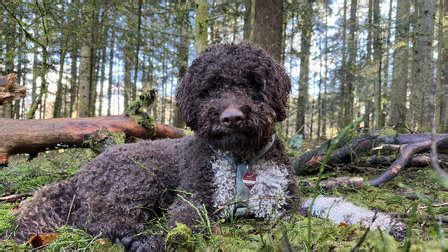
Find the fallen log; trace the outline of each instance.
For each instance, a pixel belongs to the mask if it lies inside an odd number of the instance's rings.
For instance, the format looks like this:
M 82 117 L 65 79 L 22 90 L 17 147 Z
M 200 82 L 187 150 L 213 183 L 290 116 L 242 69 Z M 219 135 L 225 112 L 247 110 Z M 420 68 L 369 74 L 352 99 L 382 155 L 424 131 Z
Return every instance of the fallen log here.
M 0 76 L 0 106 L 8 102 L 25 97 L 26 93 L 26 89 L 27 88 L 23 87 L 16 86 L 16 80 L 17 76 L 14 74 L 9 74 L 5 76 Z
M 418 134 L 406 134 L 384 135 L 377 133 L 363 135 L 342 143 L 338 144 L 335 151 L 330 155 L 327 166 L 331 168 L 337 164 L 354 163 L 361 161 L 360 156 L 373 151 L 398 151 L 397 157 L 390 165 L 386 171 L 378 177 L 367 182 L 369 184 L 375 186 L 380 186 L 395 177 L 405 167 L 410 164 L 424 164 L 428 159 L 418 155 L 420 153 L 429 152 L 431 147 L 431 134 L 426 133 Z M 317 149 L 305 153 L 297 159 L 292 162 L 297 174 L 309 174 L 317 171 L 331 142 L 330 141 L 325 143 Z M 439 153 L 448 153 L 448 134 L 436 134 L 435 139 Z M 446 163 L 446 160 L 440 160 L 441 163 Z
M 34 155 L 39 152 L 53 149 L 75 147 L 89 147 L 88 141 L 94 134 L 100 137 L 107 137 L 102 134 L 96 134 L 101 130 L 106 130 L 113 133 L 124 133 L 126 137 L 133 137 L 145 139 L 166 138 L 179 138 L 185 135 L 183 130 L 166 125 L 156 123 L 151 127 L 144 127 L 132 117 L 125 115 L 114 116 L 71 119 L 67 118 L 32 120 L 24 120 L 0 119 L 0 164 L 5 165 L 8 163 L 8 157 L 13 154 L 26 153 Z

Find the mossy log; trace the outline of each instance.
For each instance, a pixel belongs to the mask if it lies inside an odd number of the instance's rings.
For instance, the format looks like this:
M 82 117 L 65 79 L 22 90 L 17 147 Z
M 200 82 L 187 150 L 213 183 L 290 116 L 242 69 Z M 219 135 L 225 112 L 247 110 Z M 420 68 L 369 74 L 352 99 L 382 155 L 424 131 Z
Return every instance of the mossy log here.
M 9 74 L 5 76 L 0 76 L 0 106 L 7 102 L 11 102 L 11 101 L 25 97 L 26 92 L 26 88 L 24 87 L 20 87 L 16 86 L 16 80 L 17 76 L 14 74 Z
M 348 140 L 339 144 L 334 152 L 330 156 L 328 163 L 329 167 L 335 166 L 339 164 L 350 163 L 358 163 L 366 160 L 360 157 L 364 154 L 369 154 L 373 151 L 398 151 L 395 160 L 390 160 L 390 157 L 382 159 L 375 156 L 369 159 L 370 164 L 375 166 L 379 160 L 386 162 L 389 160 L 392 162 L 386 171 L 378 177 L 367 182 L 369 184 L 375 186 L 380 186 L 395 177 L 405 166 L 414 164 L 419 166 L 426 161 L 430 161 L 430 158 L 417 154 L 429 152 L 431 148 L 431 134 L 426 133 L 418 134 L 402 134 L 384 135 L 380 133 L 373 133 L 359 136 Z M 331 142 L 329 140 L 317 149 L 305 153 L 293 162 L 297 174 L 304 174 L 316 172 L 322 161 L 326 151 Z M 435 137 L 438 153 L 448 153 L 448 134 L 437 134 Z M 439 159 L 439 163 L 446 164 L 447 160 Z M 442 158 L 447 158 L 443 154 Z
M 134 118 L 127 115 L 71 119 L 67 118 L 32 120 L 24 120 L 0 119 L 0 164 L 5 166 L 8 162 L 8 157 L 13 154 L 26 153 L 33 155 L 40 152 L 52 149 L 75 147 L 89 147 L 89 142 L 92 136 L 102 136 L 105 134 L 97 134 L 101 130 L 106 130 L 113 133 L 124 133 L 126 137 L 133 137 L 145 139 L 166 138 L 179 138 L 184 136 L 184 131 L 164 124 L 153 123 L 151 127 L 145 127 Z

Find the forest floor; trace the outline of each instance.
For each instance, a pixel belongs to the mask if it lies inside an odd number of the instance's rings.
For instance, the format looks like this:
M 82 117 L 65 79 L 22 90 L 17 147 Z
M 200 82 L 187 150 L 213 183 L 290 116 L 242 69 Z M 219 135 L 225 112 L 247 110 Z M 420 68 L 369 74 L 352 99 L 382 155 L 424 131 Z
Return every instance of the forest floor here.
M 258 220 L 238 219 L 226 223 L 220 221 L 204 228 L 204 232 L 193 236 L 187 246 L 198 250 L 221 251 L 289 251 L 303 250 L 308 251 L 348 251 L 361 242 L 360 251 L 399 251 L 403 250 L 418 251 L 439 251 L 447 249 L 446 238 L 446 228 L 440 219 L 445 214 L 445 222 L 448 212 L 448 189 L 440 185 L 436 174 L 429 168 L 407 168 L 397 178 L 380 188 L 366 186 L 359 188 L 336 188 L 328 191 L 321 189 L 320 194 L 342 196 L 356 204 L 371 209 L 394 214 L 408 226 L 407 238 L 403 241 L 396 241 L 390 236 L 378 230 L 370 230 L 364 240 L 367 228 L 359 226 L 336 225 L 327 220 L 304 217 L 295 213 L 288 219 L 283 219 L 273 223 L 266 223 Z M 80 167 L 95 156 L 92 151 L 85 149 L 72 149 L 65 151 L 54 151 L 42 154 L 29 162 L 23 154 L 12 157 L 8 167 L 0 168 L 0 196 L 19 194 L 30 195 L 41 186 L 65 179 L 76 174 Z M 123 247 L 106 240 L 91 236 L 81 230 L 64 227 L 58 230 L 57 239 L 44 248 L 50 250 L 58 250 L 63 248 L 69 250 L 89 250 L 104 249 L 110 251 L 124 251 Z M 19 203 L 0 202 L 0 235 L 11 229 L 14 221 L 13 210 Z M 348 175 L 369 178 L 382 172 L 379 168 L 374 175 L 371 169 L 362 169 L 356 174 L 349 174 L 342 169 L 337 172 L 324 173 L 324 177 L 346 176 Z M 298 177 L 302 199 L 314 193 L 309 184 L 316 180 L 316 176 Z M 150 228 L 145 235 L 162 232 L 164 219 L 163 217 L 149 224 Z M 27 247 L 23 244 L 19 246 L 10 240 L 2 240 L 0 244 L 0 251 Z

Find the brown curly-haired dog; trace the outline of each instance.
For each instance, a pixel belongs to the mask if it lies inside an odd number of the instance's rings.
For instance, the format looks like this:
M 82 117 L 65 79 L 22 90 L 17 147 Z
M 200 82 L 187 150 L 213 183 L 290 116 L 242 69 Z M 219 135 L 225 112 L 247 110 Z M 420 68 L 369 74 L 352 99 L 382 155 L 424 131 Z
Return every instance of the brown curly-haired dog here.
M 290 81 L 284 69 L 263 50 L 249 43 L 235 44 L 222 44 L 210 46 L 193 61 L 178 88 L 176 98 L 182 114 L 188 126 L 195 131 L 194 135 L 175 140 L 141 141 L 134 144 L 121 145 L 107 150 L 92 161 L 71 179 L 41 189 L 31 199 L 24 202 L 18 210 L 18 229 L 16 239 L 24 242 L 31 234 L 53 232 L 58 226 L 68 225 L 83 229 L 94 235 L 106 237 L 114 241 L 119 241 L 132 250 L 164 250 L 164 235 L 144 237 L 134 235 L 144 230 L 151 219 L 166 211 L 170 227 L 175 227 L 177 223 L 183 223 L 197 231 L 199 216 L 197 210 L 205 207 L 210 216 L 214 217 L 231 215 L 264 218 L 276 218 L 291 208 L 294 201 L 296 188 L 292 169 L 281 142 L 275 135 L 275 122 L 282 121 L 286 115 L 287 98 L 290 88 Z

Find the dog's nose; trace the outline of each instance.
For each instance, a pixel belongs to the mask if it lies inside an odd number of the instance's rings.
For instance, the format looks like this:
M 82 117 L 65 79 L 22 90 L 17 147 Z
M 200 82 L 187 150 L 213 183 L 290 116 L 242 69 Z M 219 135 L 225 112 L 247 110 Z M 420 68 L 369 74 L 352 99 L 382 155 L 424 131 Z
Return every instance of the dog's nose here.
M 232 106 L 228 106 L 221 114 L 220 117 L 220 121 L 224 126 L 229 127 L 233 127 L 239 125 L 244 122 L 245 118 L 246 118 L 243 112 L 239 109 Z

